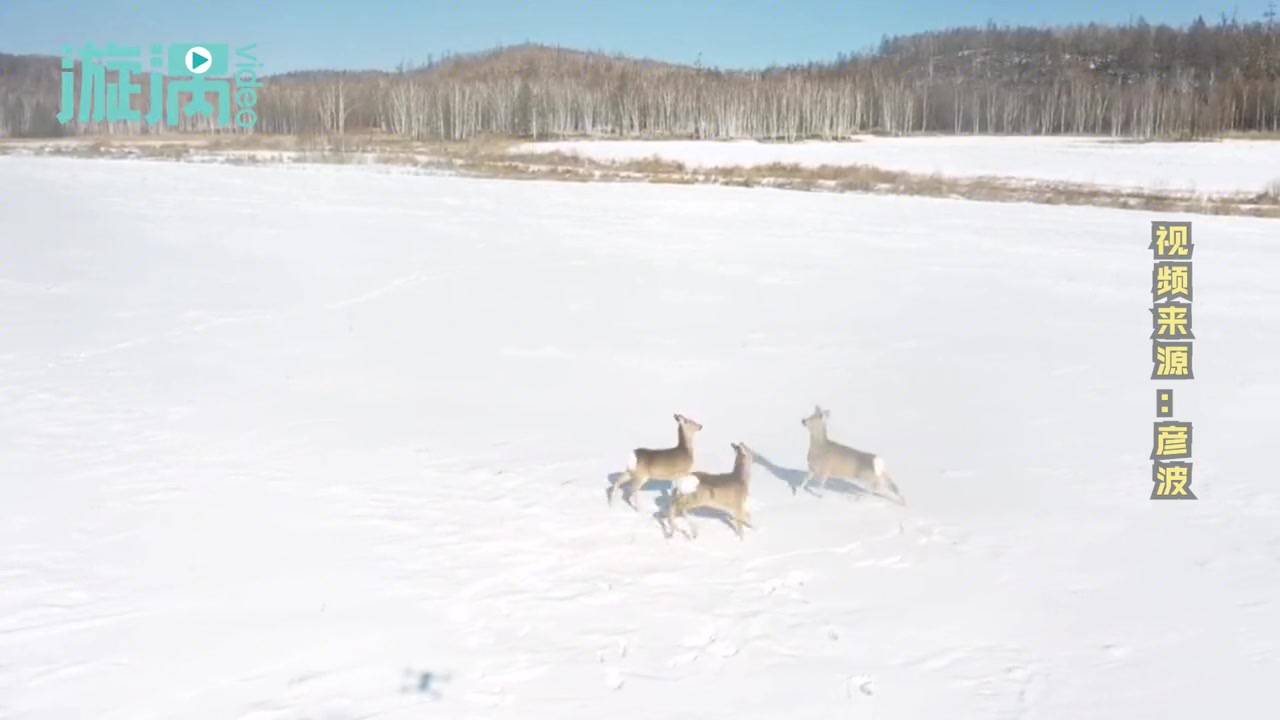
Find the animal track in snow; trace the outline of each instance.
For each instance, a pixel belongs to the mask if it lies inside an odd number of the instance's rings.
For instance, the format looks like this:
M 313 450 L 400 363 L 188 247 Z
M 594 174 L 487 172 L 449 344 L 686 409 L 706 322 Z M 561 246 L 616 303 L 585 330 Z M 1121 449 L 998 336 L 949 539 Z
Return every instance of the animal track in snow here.
M 854 675 L 847 678 L 845 685 L 846 695 L 849 699 L 856 699 L 860 696 L 871 697 L 876 694 L 876 686 L 873 678 L 868 675 Z
M 736 643 L 720 638 L 717 630 L 713 629 L 706 632 L 693 635 L 681 643 L 682 647 L 689 648 L 687 652 L 681 653 L 668 660 L 668 667 L 676 667 L 693 663 L 701 657 L 707 655 L 723 659 L 735 656 L 741 651 Z

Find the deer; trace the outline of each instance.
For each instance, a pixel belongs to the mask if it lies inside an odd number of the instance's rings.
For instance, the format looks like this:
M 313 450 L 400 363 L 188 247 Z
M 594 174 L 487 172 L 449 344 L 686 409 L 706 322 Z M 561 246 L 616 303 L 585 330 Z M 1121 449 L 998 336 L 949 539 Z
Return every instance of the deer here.
M 689 476 L 694 464 L 694 452 L 693 443 L 695 434 L 702 429 L 702 425 L 691 419 L 675 413 L 678 433 L 677 445 L 672 448 L 658 449 L 638 448 L 633 451 L 625 471 L 615 477 L 607 493 L 608 502 L 611 506 L 616 491 L 625 485 L 625 499 L 635 510 L 640 510 L 634 499 L 639 490 L 651 479 L 673 481 Z
M 886 469 L 883 459 L 877 455 L 851 448 L 829 439 L 827 432 L 828 411 L 815 405 L 814 413 L 800 421 L 810 433 L 810 443 L 808 454 L 808 474 L 800 485 L 792 488 L 793 496 L 799 488 L 821 497 L 808 486 L 815 478 L 823 488 L 828 478 L 835 477 L 852 481 L 867 481 L 873 493 L 902 505 L 907 504 Z
M 749 448 L 744 443 L 730 444 L 736 454 L 732 472 L 721 474 L 694 472 L 687 485 L 683 487 L 678 483 L 667 509 L 667 524 L 670 529 L 665 531 L 668 538 L 674 533 L 676 516 L 684 516 L 695 539 L 697 535 L 697 527 L 687 512 L 697 508 L 708 507 L 728 513 L 733 521 L 733 527 L 740 540 L 744 539 L 743 526 L 752 527 L 746 505 L 750 481 L 750 472 L 754 457 Z

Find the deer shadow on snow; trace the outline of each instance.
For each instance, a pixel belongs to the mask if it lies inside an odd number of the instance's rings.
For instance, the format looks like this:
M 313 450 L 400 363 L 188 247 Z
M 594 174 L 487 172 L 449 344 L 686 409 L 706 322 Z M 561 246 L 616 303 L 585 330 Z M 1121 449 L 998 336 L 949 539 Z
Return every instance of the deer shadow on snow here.
M 668 480 L 650 479 L 634 491 L 637 495 L 646 489 L 658 490 L 662 497 L 668 497 L 674 490 L 674 483 Z M 610 473 L 606 476 L 605 495 L 608 500 L 610 492 L 616 482 L 622 478 L 626 473 L 621 471 Z M 617 489 L 616 499 L 626 502 L 624 497 L 625 485 L 620 485 Z
M 809 473 L 805 470 L 783 467 L 771 462 L 768 458 L 757 451 L 754 455 L 754 462 L 762 467 L 770 473 L 787 484 L 793 495 L 798 493 Z M 830 490 L 844 495 L 851 499 L 860 500 L 864 497 L 875 496 L 872 492 L 858 484 L 841 478 L 830 477 L 822 484 L 812 483 L 810 487 L 805 489 L 808 493 L 817 497 L 822 497 L 812 488 L 816 487 L 820 490 Z

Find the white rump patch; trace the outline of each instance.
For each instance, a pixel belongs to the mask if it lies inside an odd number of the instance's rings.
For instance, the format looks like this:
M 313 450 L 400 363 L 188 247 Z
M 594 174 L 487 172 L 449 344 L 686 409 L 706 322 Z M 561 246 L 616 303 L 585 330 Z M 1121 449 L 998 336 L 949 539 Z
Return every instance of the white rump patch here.
M 677 491 L 683 494 L 689 494 L 695 492 L 699 484 L 698 478 L 692 475 L 688 475 L 675 481 L 675 486 Z
M 636 454 L 633 450 L 628 456 L 626 463 L 626 469 L 630 472 L 636 469 L 638 463 L 638 459 Z
M 883 476 L 885 471 L 885 464 L 882 458 L 878 456 L 876 456 L 873 462 L 873 470 L 877 476 Z

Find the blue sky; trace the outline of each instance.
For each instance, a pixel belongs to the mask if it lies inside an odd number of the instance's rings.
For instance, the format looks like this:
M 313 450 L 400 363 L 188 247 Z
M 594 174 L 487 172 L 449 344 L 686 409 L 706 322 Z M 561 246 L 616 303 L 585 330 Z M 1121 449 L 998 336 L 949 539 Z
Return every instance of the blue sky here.
M 1252 0 L 1230 4 L 1184 0 L 1094 3 L 1065 0 L 1046 2 L 928 0 L 916 2 L 819 0 L 711 2 L 656 0 L 624 2 L 548 0 L 456 0 L 452 2 L 292 0 L 90 0 L 84 1 L 0 0 L 0 52 L 59 54 L 62 44 L 208 42 L 257 43 L 266 73 L 319 67 L 392 69 L 397 62 L 529 41 L 676 61 L 737 68 L 833 58 L 837 53 L 866 49 L 885 35 L 984 23 L 1041 25 L 1090 22 L 1124 23 L 1141 15 L 1151 22 L 1186 23 L 1200 14 L 1212 23 L 1223 13 L 1237 13 L 1240 20 L 1258 20 L 1266 9 L 1267 0 Z

